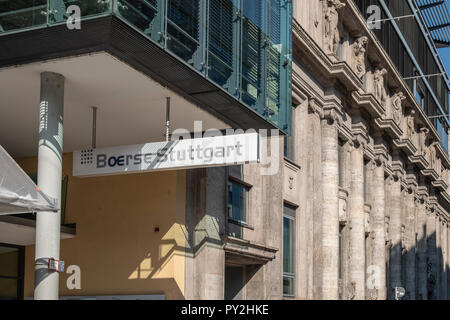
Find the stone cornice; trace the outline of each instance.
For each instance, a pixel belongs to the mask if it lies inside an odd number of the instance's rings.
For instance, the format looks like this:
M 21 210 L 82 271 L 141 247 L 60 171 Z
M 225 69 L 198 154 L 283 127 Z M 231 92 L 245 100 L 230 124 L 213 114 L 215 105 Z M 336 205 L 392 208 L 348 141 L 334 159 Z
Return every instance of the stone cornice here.
M 374 122 L 378 128 L 385 131 L 394 139 L 399 139 L 402 137 L 403 133 L 402 131 L 394 121 L 395 120 L 390 119 L 376 118 Z
M 409 156 L 415 155 L 417 151 L 417 149 L 412 142 L 408 139 L 394 139 L 393 142 L 394 146 L 402 150 Z
M 450 195 L 446 192 L 445 191 L 440 193 L 440 198 L 445 202 L 446 208 L 450 208 Z
M 439 176 L 436 171 L 432 168 L 429 168 L 421 170 L 421 174 L 433 180 L 438 180 L 439 178 Z
M 416 175 L 412 173 L 406 173 L 404 177 L 405 183 L 409 189 L 410 188 L 412 190 L 417 191 L 418 184 Z
M 386 166 L 389 159 L 388 158 L 388 152 L 387 147 L 383 144 L 375 144 L 373 149 L 374 149 L 375 160 L 379 163 L 384 164 L 382 165 Z
M 423 155 L 411 155 L 413 156 L 409 156 L 408 159 L 410 162 L 420 167 L 420 169 L 424 169 L 428 168 L 429 164 L 428 162 Z
M 350 94 L 353 100 L 357 105 L 358 106 L 364 108 L 372 117 L 377 118 L 382 117 L 386 110 L 385 109 L 371 93 L 362 93 L 358 91 L 354 91 Z
M 420 196 L 422 200 L 426 201 L 429 195 L 428 190 L 426 186 L 418 185 L 416 191 L 417 195 Z
M 403 179 L 405 172 L 404 168 L 403 167 L 403 163 L 399 160 L 393 160 L 391 165 L 393 173 L 398 177 L 398 178 Z
M 445 192 L 448 188 L 448 183 L 441 179 L 439 179 L 435 181 L 432 181 L 432 186 L 439 189 L 440 191 L 444 191 Z

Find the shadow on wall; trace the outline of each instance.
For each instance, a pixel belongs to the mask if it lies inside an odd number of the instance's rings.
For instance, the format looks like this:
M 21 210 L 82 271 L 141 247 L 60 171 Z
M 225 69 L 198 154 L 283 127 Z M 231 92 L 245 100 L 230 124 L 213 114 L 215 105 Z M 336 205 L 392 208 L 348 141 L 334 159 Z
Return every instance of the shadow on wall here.
M 61 274 L 60 285 L 61 296 L 88 295 L 141 295 L 164 294 L 167 299 L 184 299 L 186 234 L 184 208 L 185 186 L 184 173 L 179 171 L 110 176 L 80 179 L 69 177 L 68 220 L 77 223 L 77 233 L 76 238 L 61 241 L 61 257 L 67 265 L 79 265 L 81 270 L 81 290 L 69 290 L 65 284 L 70 274 Z
M 395 287 L 398 286 L 405 288 L 405 296 L 400 300 L 447 300 L 450 292 L 446 293 L 450 283 L 448 262 L 448 258 L 444 258 L 444 253 L 441 246 L 438 246 L 437 236 L 436 231 L 430 235 L 417 239 L 416 245 L 408 250 L 401 243 L 397 244 L 390 248 L 390 256 L 386 268 L 386 279 L 387 295 L 389 300 L 395 300 Z M 400 266 L 396 266 L 392 258 L 396 258 L 396 253 L 400 253 L 400 259 L 394 259 L 401 262 Z M 392 278 L 392 273 L 396 270 L 401 270 L 400 277 L 396 277 Z M 423 227 L 423 234 L 426 234 L 426 227 Z M 447 266 L 444 264 L 447 260 Z

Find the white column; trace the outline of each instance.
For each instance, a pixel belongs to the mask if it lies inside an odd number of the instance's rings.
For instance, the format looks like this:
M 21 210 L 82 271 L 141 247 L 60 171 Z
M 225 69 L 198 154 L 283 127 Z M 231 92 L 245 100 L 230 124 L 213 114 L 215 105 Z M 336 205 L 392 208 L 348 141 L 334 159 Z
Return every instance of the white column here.
M 377 299 L 382 300 L 386 299 L 386 256 L 385 222 L 385 186 L 384 163 L 381 161 L 377 161 L 374 173 L 373 190 L 373 206 L 372 211 L 373 217 L 372 222 L 373 224 L 372 229 L 374 234 L 372 256 L 373 265 L 377 268 L 379 279 L 377 279 Z
M 38 186 L 45 194 L 60 201 L 61 197 L 63 133 L 64 80 L 63 76 L 55 73 L 43 72 L 41 76 L 39 134 L 38 161 Z M 49 258 L 59 259 L 60 241 L 60 212 L 41 212 L 37 213 L 36 224 L 35 269 L 35 286 L 34 299 L 39 300 L 54 300 L 58 299 L 59 291 L 59 274 L 48 270 L 47 264 Z
M 338 205 L 338 180 L 339 176 L 338 157 L 338 135 L 336 119 L 327 114 L 321 121 L 322 137 L 322 233 L 322 299 L 327 300 L 337 300 L 339 296 L 338 291 L 339 252 L 339 228 Z
M 354 288 L 354 295 L 353 299 L 357 300 L 361 300 L 365 299 L 365 226 L 364 199 L 364 183 L 363 179 L 364 165 L 363 146 L 359 141 L 355 140 L 351 155 L 351 181 L 350 204 L 349 208 L 350 210 L 349 254 L 350 258 L 349 265 L 349 285 Z

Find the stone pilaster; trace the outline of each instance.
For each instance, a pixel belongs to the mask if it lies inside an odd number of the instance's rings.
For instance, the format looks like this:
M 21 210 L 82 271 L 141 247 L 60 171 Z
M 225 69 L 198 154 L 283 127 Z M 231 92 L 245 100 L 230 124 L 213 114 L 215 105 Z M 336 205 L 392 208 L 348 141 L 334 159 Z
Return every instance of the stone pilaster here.
M 362 301 L 365 297 L 365 224 L 364 201 L 364 149 L 364 143 L 358 139 L 355 139 L 351 154 L 351 180 L 350 203 L 349 246 L 349 282 L 347 285 L 353 288 L 349 291 L 354 293 L 351 298 Z
M 428 300 L 427 287 L 427 241 L 426 237 L 427 235 L 426 231 L 427 219 L 426 205 L 424 201 L 419 200 L 417 204 L 417 224 L 416 228 L 417 236 L 417 261 L 416 259 L 417 267 L 417 271 L 416 278 L 417 276 L 416 299 L 419 300 Z
M 391 190 L 393 183 L 394 179 L 392 175 L 388 175 L 385 181 L 385 238 L 386 242 L 385 243 L 385 250 L 386 272 L 386 278 L 385 278 L 387 294 L 387 299 L 391 299 L 390 286 L 390 251 L 392 246 L 392 242 L 391 237 L 389 232 L 390 228 L 391 201 Z
M 435 234 L 436 242 L 435 254 L 436 256 L 436 271 L 437 269 L 436 278 L 436 291 L 437 297 L 436 297 L 439 301 L 441 298 L 441 282 L 442 262 L 442 258 L 441 237 L 441 217 L 439 216 L 439 212 L 436 210 L 435 220 L 436 224 L 436 236 Z
M 405 195 L 405 216 L 404 223 L 405 227 L 404 236 L 404 250 L 405 248 L 404 257 L 405 257 L 404 262 L 405 269 L 404 272 L 404 282 L 406 293 L 404 299 L 409 300 L 416 300 L 416 255 L 415 214 L 416 208 L 414 190 L 408 189 Z
M 308 149 L 307 154 L 308 162 L 306 167 L 307 181 L 307 195 L 306 210 L 309 234 L 308 235 L 308 249 L 307 254 L 308 258 L 307 299 L 322 299 L 322 285 L 323 279 L 322 266 L 323 268 L 322 259 L 322 193 L 322 151 L 319 147 L 322 143 L 322 126 L 321 122 L 324 115 L 322 107 L 314 99 L 310 99 L 308 106 L 308 130 L 310 133 L 310 138 L 308 141 Z
M 186 227 L 188 244 L 185 270 L 186 274 L 185 293 L 186 299 L 205 300 L 205 299 L 224 300 L 225 276 L 225 255 L 221 239 L 225 232 L 225 225 L 227 216 L 225 211 L 226 205 L 226 198 L 222 195 L 226 194 L 227 182 L 227 173 L 226 168 L 188 169 L 186 180 Z
M 376 299 L 385 301 L 387 292 L 386 287 L 386 252 L 385 245 L 386 247 L 385 228 L 385 198 L 386 200 L 385 191 L 385 162 L 383 159 L 379 159 L 376 163 L 373 179 L 373 190 L 372 227 L 373 237 L 372 258 L 372 262 L 376 269 L 379 279 L 374 279 L 375 283 L 370 283 L 373 285 L 376 292 Z
M 322 243 L 322 299 L 329 300 L 338 300 L 338 288 L 339 252 L 339 227 L 338 204 L 338 180 L 339 176 L 338 153 L 338 128 L 337 130 L 338 115 L 333 111 L 326 111 L 321 121 L 322 147 Z
M 437 288 L 436 284 L 437 280 L 437 271 L 436 248 L 436 218 L 433 210 L 429 207 L 427 211 L 427 223 L 426 227 L 427 239 L 427 284 L 428 300 L 437 300 Z
M 394 300 L 394 291 L 395 287 L 402 287 L 401 275 L 402 255 L 402 243 L 401 239 L 402 225 L 402 194 L 400 177 L 396 175 L 391 185 L 390 208 L 390 213 L 389 234 L 391 242 L 390 257 L 389 261 L 390 269 L 390 298 Z
M 441 281 L 441 299 L 445 301 L 448 297 L 447 280 L 447 268 L 448 262 L 447 258 L 448 252 L 448 245 L 447 241 L 448 237 L 447 228 L 447 221 L 443 218 L 441 225 L 441 238 L 442 256 L 442 260 Z
M 447 265 L 446 269 L 447 275 L 447 299 L 449 299 L 450 301 L 450 229 L 449 231 L 450 226 L 450 222 L 447 222 L 447 230 L 446 228 L 447 236 Z

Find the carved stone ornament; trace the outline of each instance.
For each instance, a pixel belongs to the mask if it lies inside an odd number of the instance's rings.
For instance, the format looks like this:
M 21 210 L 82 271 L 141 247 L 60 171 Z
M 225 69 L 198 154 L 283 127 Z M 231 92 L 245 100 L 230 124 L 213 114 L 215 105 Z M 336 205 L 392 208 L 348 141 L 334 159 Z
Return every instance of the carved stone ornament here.
M 375 289 L 369 289 L 368 292 L 368 299 L 371 300 L 377 300 L 378 298 L 378 289 L 374 288 Z
M 379 102 L 381 105 L 385 106 L 385 105 L 387 98 L 386 90 L 385 85 L 385 75 L 387 74 L 387 70 L 384 68 L 377 68 L 374 73 L 374 93 L 375 97 Z
M 429 132 L 429 129 L 425 128 L 421 128 L 419 132 L 419 140 L 418 151 L 419 155 L 423 155 L 425 158 L 426 152 L 426 146 L 427 136 Z
M 415 114 L 415 110 L 411 110 L 409 114 L 405 119 L 406 125 L 406 134 L 408 139 L 415 143 L 416 137 L 415 122 L 414 118 Z
M 339 10 L 346 6 L 338 0 L 327 0 L 327 8 L 325 12 L 325 33 L 324 38 L 325 42 L 326 50 L 327 51 L 337 56 L 340 40 L 341 38 L 339 30 Z
M 308 108 L 308 112 L 311 113 L 316 113 L 321 119 L 323 116 L 323 110 L 316 100 L 314 98 L 310 98 L 312 99 L 309 99 Z
M 399 91 L 398 92 L 394 94 L 392 98 L 391 103 L 392 118 L 397 125 L 400 126 L 401 124 L 403 114 L 403 110 L 402 103 L 406 98 L 403 93 L 404 92 Z
M 365 36 L 361 36 L 363 37 L 359 37 L 353 45 L 354 58 L 355 70 L 358 76 L 358 77 L 362 78 L 365 75 L 366 71 L 366 60 L 367 52 L 366 54 L 368 43 L 368 38 Z
M 293 176 L 289 176 L 289 188 L 290 190 L 294 189 L 294 178 Z
M 435 143 L 433 143 L 429 145 L 426 155 L 427 157 L 427 161 L 428 161 L 431 168 L 435 169 L 436 161 L 436 154 Z
M 347 296 L 348 300 L 353 300 L 355 298 L 356 288 L 356 284 L 353 280 L 349 285 L 347 289 Z

